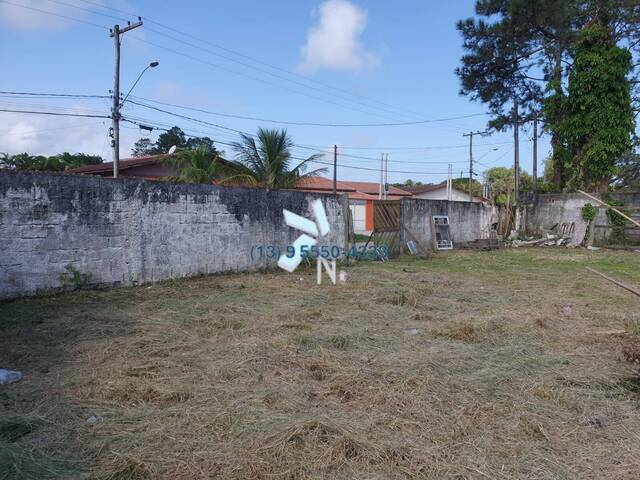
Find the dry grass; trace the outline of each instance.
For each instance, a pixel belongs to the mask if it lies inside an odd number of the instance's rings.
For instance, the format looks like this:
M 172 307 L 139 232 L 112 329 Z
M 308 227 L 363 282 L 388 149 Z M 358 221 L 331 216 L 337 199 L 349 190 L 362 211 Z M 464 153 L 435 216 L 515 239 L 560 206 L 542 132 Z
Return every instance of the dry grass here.
M 349 268 L 348 284 L 315 286 L 315 272 L 251 274 L 208 277 L 109 291 L 85 291 L 0 304 L 0 367 L 21 369 L 26 377 L 19 383 L 0 388 L 0 479 L 83 478 L 97 480 L 193 479 L 233 479 L 554 478 L 637 478 L 640 467 L 640 379 L 638 372 L 640 329 L 638 298 L 584 271 L 587 264 L 632 284 L 640 284 L 640 257 L 636 253 L 551 249 L 522 249 L 498 252 L 454 252 L 423 260 L 407 258 L 387 263 L 365 263 Z

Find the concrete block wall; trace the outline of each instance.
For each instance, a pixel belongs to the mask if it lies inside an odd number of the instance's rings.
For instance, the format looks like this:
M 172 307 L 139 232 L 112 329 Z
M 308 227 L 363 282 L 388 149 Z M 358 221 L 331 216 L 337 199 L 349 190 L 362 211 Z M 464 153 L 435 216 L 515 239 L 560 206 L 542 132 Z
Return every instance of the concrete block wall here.
M 346 199 L 338 196 L 289 191 L 270 191 L 254 188 L 238 188 L 145 181 L 133 179 L 115 179 L 87 176 L 8 172 L 0 172 L 0 298 L 4 299 L 54 290 L 62 286 L 61 275 L 69 264 L 82 273 L 91 273 L 91 283 L 106 285 L 129 285 L 172 278 L 231 271 L 248 271 L 276 265 L 277 258 L 259 258 L 258 245 L 274 246 L 282 252 L 301 234 L 285 224 L 282 212 L 285 208 L 301 215 L 311 217 L 310 203 L 318 197 L 323 200 L 332 230 L 322 244 L 346 247 Z
M 541 236 L 555 225 L 565 223 L 574 223 L 575 229 L 572 237 L 571 244 L 579 245 L 583 240 L 586 232 L 587 224 L 582 218 L 581 208 L 588 203 L 594 203 L 581 194 L 546 194 L 542 195 L 532 195 L 526 199 L 526 205 L 519 213 L 524 217 L 520 224 L 526 235 Z
M 600 207 L 593 201 L 579 193 L 548 194 L 527 196 L 524 202 L 525 206 L 520 211 L 522 228 L 527 235 L 539 236 L 557 224 L 568 223 L 574 223 L 575 228 L 571 243 L 575 245 L 581 244 L 586 233 L 587 223 L 582 217 L 582 207 L 589 202 L 597 208 L 597 213 L 594 222 L 594 245 L 605 245 L 609 243 L 612 230 L 604 227 L 610 226 L 605 207 Z M 625 208 L 640 208 L 640 193 L 617 193 L 608 195 L 609 198 L 621 201 Z M 640 243 L 640 230 L 629 227 L 627 231 L 627 238 L 630 243 Z
M 497 221 L 497 213 L 494 207 L 476 202 L 467 202 L 405 198 L 401 200 L 402 208 L 402 222 L 421 243 L 427 248 L 431 248 L 433 243 L 431 227 L 431 218 L 436 215 L 449 215 L 450 230 L 454 243 L 469 242 L 478 239 L 489 238 L 492 224 Z

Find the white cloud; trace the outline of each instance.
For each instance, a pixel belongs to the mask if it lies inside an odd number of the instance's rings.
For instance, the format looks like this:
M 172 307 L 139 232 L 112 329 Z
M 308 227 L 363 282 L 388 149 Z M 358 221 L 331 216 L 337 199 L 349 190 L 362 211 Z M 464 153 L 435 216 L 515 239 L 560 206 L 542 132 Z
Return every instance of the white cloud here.
M 302 61 L 298 68 L 301 72 L 308 73 L 323 69 L 355 71 L 368 67 L 377 66 L 380 62 L 380 58 L 375 54 L 366 50 L 360 42 L 360 37 L 366 27 L 367 19 L 367 12 L 363 9 L 347 0 L 327 0 L 320 5 L 318 11 L 319 21 L 318 25 L 311 27 L 308 32 L 306 45 L 301 48 Z
M 111 160 L 111 149 L 109 140 L 106 136 L 111 123 L 109 119 L 97 119 L 4 113 L 0 113 L 0 152 L 4 153 L 13 154 L 26 152 L 35 155 L 53 155 L 67 151 L 71 153 L 83 153 L 101 155 L 107 160 Z M 129 130 L 125 125 L 121 125 L 121 158 L 129 157 L 132 145 L 140 136 L 137 130 Z
M 7 25 L 12 28 L 20 30 L 60 30 L 75 22 L 74 21 L 63 17 L 71 17 L 79 19 L 84 19 L 88 16 L 86 12 L 68 5 L 82 6 L 82 4 L 76 0 L 66 0 L 67 5 L 50 2 L 43 0 L 21 0 L 20 3 L 24 8 L 14 4 L 0 2 L 0 22 Z

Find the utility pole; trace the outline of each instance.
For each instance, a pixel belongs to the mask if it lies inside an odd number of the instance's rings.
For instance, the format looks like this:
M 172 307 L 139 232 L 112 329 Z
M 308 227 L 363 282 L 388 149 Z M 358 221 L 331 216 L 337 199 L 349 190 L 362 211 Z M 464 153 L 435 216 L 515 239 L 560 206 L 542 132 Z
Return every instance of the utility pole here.
M 514 132 L 514 199 L 516 202 L 519 200 L 520 182 L 519 152 L 519 127 L 518 108 L 518 104 L 516 99 L 514 97 L 514 126 L 513 124 Z
M 538 181 L 537 172 L 537 143 L 538 135 L 537 131 L 538 127 L 538 121 L 537 114 L 534 114 L 533 125 L 533 163 L 532 167 L 533 183 L 533 189 L 534 193 L 537 193 L 537 179 Z
M 384 172 L 385 170 L 384 177 L 384 199 L 387 200 L 388 196 L 388 155 L 389 157 L 388 152 L 385 156 L 385 163 Z
M 447 189 L 447 200 L 450 201 L 452 200 L 452 164 L 449 164 L 448 167 Z
M 127 26 L 121 29 L 118 24 L 114 25 L 113 29 L 110 30 L 110 36 L 114 38 L 115 54 L 115 68 L 113 96 L 112 119 L 112 131 L 113 163 L 113 177 L 118 179 L 119 173 L 119 146 L 120 141 L 119 134 L 120 106 L 120 57 L 121 35 L 143 24 L 139 16 L 138 21 L 132 24 L 128 22 Z
M 472 190 L 473 168 L 473 135 L 483 135 L 487 132 L 475 131 L 477 132 L 470 132 L 466 134 L 463 134 L 463 137 L 469 137 L 469 180 L 468 187 L 469 201 L 471 202 L 473 201 Z
M 337 192 L 337 145 L 334 144 L 334 163 L 333 168 L 334 166 L 333 177 L 333 194 L 335 195 Z
M 383 191 L 384 171 L 384 153 L 381 153 L 381 157 L 380 176 L 379 197 L 379 201 L 380 200 L 382 199 Z

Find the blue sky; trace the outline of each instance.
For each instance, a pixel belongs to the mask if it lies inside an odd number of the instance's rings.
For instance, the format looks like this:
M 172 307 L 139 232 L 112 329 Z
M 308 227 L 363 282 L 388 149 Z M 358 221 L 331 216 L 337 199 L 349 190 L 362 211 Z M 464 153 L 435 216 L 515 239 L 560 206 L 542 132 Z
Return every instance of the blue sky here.
M 393 123 L 484 114 L 485 108 L 459 95 L 459 83 L 454 71 L 463 52 L 455 21 L 473 14 L 473 0 L 446 2 L 406 0 L 400 9 L 397 2 L 352 0 L 228 1 L 189 0 L 181 2 L 86 0 L 8 0 L 0 3 L 0 52 L 4 66 L 1 90 L 108 95 L 113 83 L 113 42 L 104 28 L 135 18 L 122 11 L 146 17 L 144 26 L 123 35 L 121 88 L 125 93 L 143 68 L 153 59 L 161 62 L 157 68 L 147 71 L 132 94 L 147 99 L 221 113 L 292 122 L 354 124 Z M 297 146 L 294 153 L 301 157 L 339 145 L 339 179 L 378 181 L 379 153 L 389 152 L 389 181 L 418 180 L 429 183 L 446 179 L 447 163 L 452 162 L 455 176 L 468 169 L 467 131 L 484 129 L 487 117 L 481 116 L 409 126 L 351 127 L 287 126 Z M 63 151 L 95 153 L 111 159 L 107 138 L 108 120 L 24 115 L 0 112 L 0 152 L 53 154 Z M 109 114 L 109 100 L 14 98 L 0 97 L 1 108 Z M 157 124 L 178 125 L 189 133 L 207 135 L 221 143 L 237 140 L 237 133 L 173 117 L 141 106 L 126 105 L 123 117 L 144 119 Z M 491 166 L 510 166 L 513 160 L 512 131 L 474 140 L 478 174 Z M 278 123 L 225 117 L 154 104 L 159 107 L 235 130 L 255 132 L 258 127 L 279 127 Z M 123 123 L 121 157 L 128 157 L 132 144 L 141 135 L 136 126 Z M 531 132 L 521 131 L 520 165 L 531 172 Z M 539 150 L 539 171 L 548 152 L 548 140 L 542 139 Z M 231 157 L 228 145 L 218 145 Z M 183 31 L 207 43 L 182 35 Z

